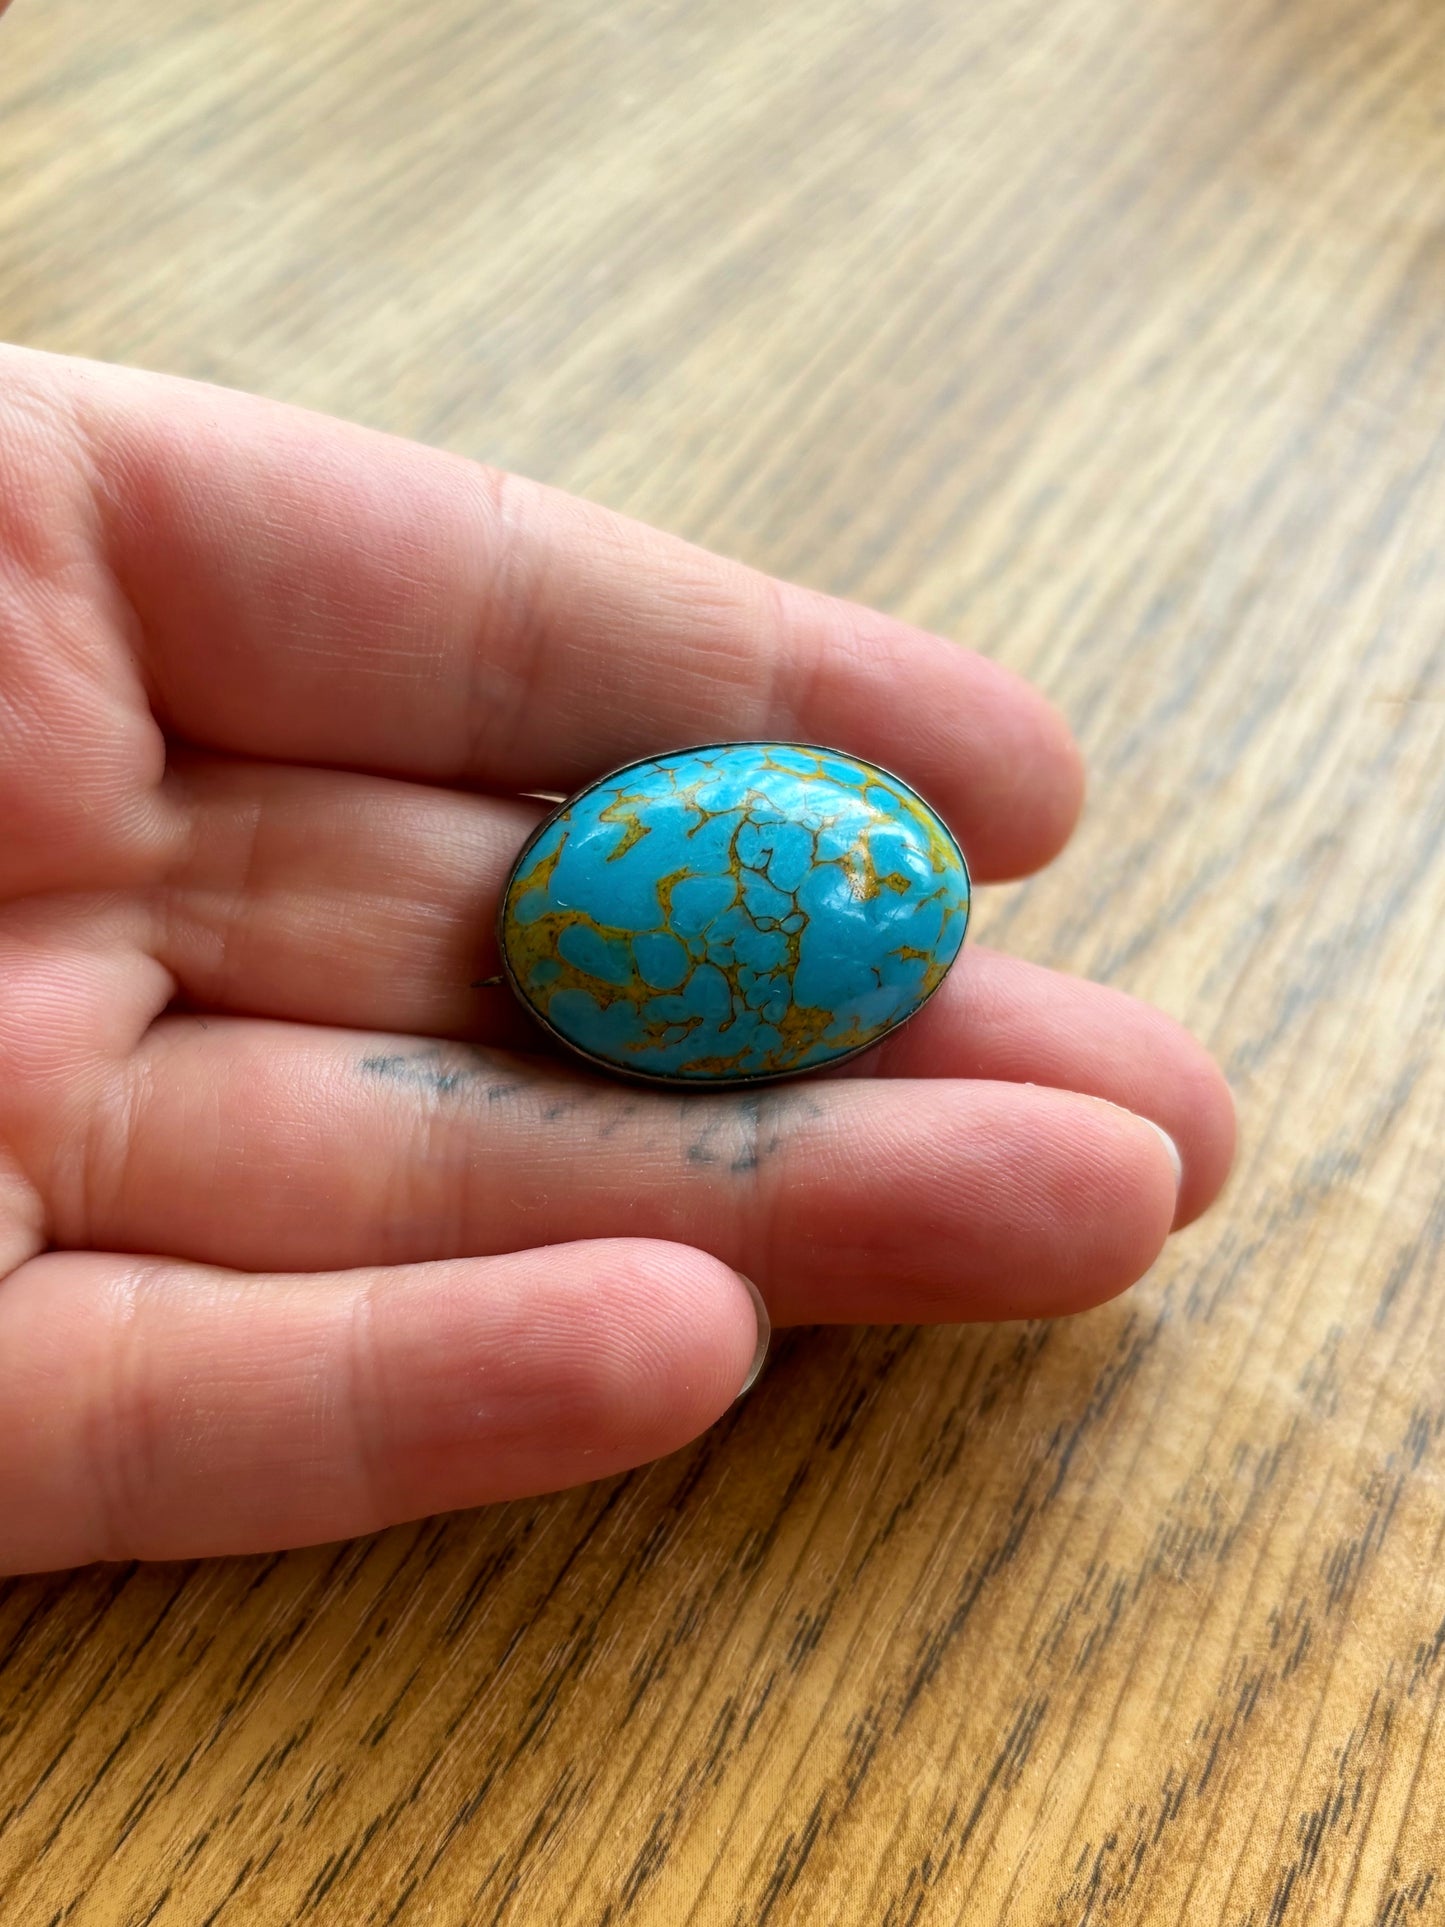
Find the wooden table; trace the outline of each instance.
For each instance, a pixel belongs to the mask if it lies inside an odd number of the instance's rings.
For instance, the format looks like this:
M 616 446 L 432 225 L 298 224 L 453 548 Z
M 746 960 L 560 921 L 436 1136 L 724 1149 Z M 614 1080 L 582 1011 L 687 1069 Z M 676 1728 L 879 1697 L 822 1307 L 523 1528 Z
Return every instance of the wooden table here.
M 966 637 L 1042 681 L 1073 716 L 1095 771 L 1087 824 L 1055 870 L 984 905 L 988 939 L 1159 1000 L 1220 1053 L 1241 1103 L 1242 1159 L 1228 1195 L 1123 1302 L 1056 1326 L 790 1334 L 755 1396 L 694 1449 L 635 1478 L 313 1553 L 188 1568 L 109 1569 L 0 1587 L 0 1918 L 6 1927 L 209 1927 L 217 1921 L 709 1927 L 711 1923 L 1216 1923 L 1221 1927 L 1445 1921 L 1445 1201 L 1445 16 L 1427 0 L 488 0 L 21 1 L 0 30 L 0 330 L 14 339 L 204 376 L 354 416 L 545 477 L 763 565 Z

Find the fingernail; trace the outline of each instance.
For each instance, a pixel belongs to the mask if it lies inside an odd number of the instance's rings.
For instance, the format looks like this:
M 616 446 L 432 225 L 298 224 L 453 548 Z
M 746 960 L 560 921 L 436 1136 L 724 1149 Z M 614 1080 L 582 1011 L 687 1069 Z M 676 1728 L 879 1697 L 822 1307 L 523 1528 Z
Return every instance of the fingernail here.
M 1183 1169 L 1181 1155 L 1174 1139 L 1158 1123 L 1139 1112 L 1133 1111 L 1108 1099 L 1099 1100 L 1115 1110 L 1124 1110 L 1126 1114 L 1145 1123 L 1155 1131 L 1165 1146 L 1174 1174 L 1176 1194 L 1182 1186 Z
M 1157 1133 L 1166 1148 L 1173 1168 L 1177 1193 L 1182 1183 L 1182 1159 L 1174 1139 L 1151 1119 L 1145 1119 Z
M 754 1283 L 742 1273 L 736 1273 L 746 1288 L 753 1302 L 757 1328 L 757 1340 L 753 1358 L 743 1383 L 732 1403 L 737 1404 L 752 1390 L 762 1371 L 768 1354 L 771 1336 L 771 1323 L 766 1304 Z

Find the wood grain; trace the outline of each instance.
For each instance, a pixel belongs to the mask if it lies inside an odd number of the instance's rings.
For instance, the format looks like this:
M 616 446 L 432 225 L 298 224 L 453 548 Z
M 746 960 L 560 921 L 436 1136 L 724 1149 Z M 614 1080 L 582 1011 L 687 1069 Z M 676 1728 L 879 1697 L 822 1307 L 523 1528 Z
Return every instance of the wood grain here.
M 1445 1921 L 1445 1048 L 1445 17 L 1427 0 L 774 0 L 490 0 L 174 0 L 28 0 L 0 29 L 0 332 L 21 341 L 214 378 L 370 421 L 543 476 L 763 565 L 965 636 L 1045 683 L 1076 721 L 1095 773 L 1086 827 L 1055 870 L 984 905 L 988 939 L 1160 1000 L 1221 1053 L 1242 1107 L 1242 1164 L 1225 1199 L 1124 1302 L 1055 1326 L 790 1335 L 753 1398 L 688 1454 L 612 1485 L 264 1562 L 94 1571 L 0 1587 L 0 1917 L 8 1927 L 277 1923 L 844 1924 L 1403 1923 Z

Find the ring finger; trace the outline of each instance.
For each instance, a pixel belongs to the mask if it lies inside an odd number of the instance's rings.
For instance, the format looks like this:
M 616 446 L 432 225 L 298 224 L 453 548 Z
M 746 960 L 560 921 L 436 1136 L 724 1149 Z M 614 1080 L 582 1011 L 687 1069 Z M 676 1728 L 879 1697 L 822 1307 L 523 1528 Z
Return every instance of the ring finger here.
M 1178 1186 L 1163 1136 L 1137 1116 L 1094 1098 L 1029 1086 L 944 1079 L 829 1080 L 711 1096 L 630 1090 L 529 1057 L 259 1020 L 164 1018 L 60 1132 L 50 1167 L 35 1174 L 49 1210 L 51 1242 L 70 1248 L 152 1251 L 250 1270 L 312 1270 L 493 1254 L 584 1238 L 645 1237 L 696 1246 L 756 1280 L 778 1322 L 910 1322 L 1047 1315 L 1078 1310 L 1123 1290 L 1151 1265 L 1172 1225 Z

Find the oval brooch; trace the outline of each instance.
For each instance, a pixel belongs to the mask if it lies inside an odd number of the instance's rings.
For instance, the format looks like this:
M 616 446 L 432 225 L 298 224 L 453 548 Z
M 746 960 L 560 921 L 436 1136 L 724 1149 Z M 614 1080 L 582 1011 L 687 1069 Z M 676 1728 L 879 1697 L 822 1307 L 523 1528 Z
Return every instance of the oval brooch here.
M 631 761 L 577 792 L 537 826 L 514 864 L 503 893 L 498 934 L 505 977 L 526 1008 L 562 1044 L 604 1070 L 653 1083 L 713 1089 L 766 1082 L 824 1068 L 868 1049 L 913 1015 L 931 997 L 961 949 L 970 910 L 970 881 L 962 850 L 940 817 L 908 784 L 872 763 L 824 747 L 776 742 L 736 742 L 701 746 Z

